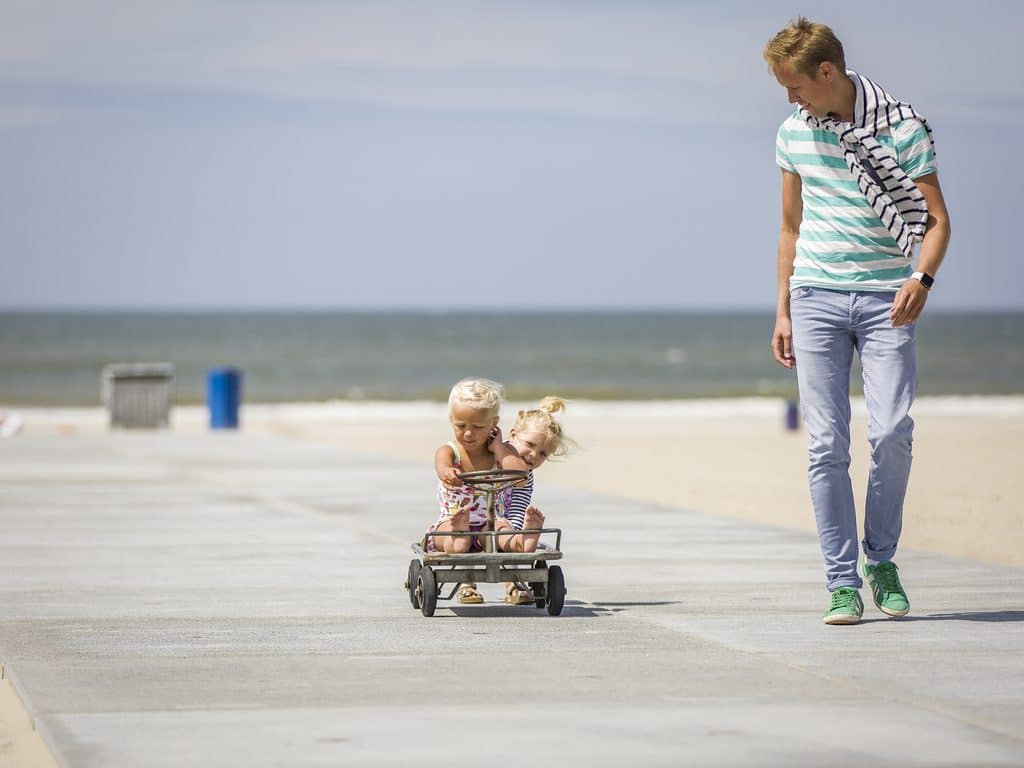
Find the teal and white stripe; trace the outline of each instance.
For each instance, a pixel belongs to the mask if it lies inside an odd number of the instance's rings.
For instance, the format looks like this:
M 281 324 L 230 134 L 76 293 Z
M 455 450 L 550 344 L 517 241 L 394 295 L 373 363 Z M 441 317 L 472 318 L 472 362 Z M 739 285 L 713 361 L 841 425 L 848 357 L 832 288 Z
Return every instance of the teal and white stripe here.
M 846 152 L 837 135 L 823 127 L 811 127 L 798 111 L 784 122 L 777 135 L 777 162 L 780 167 L 801 177 L 803 212 L 790 288 L 806 285 L 844 290 L 895 291 L 911 274 L 911 256 L 896 239 L 867 198 L 845 156 Z M 913 179 L 935 172 L 935 152 L 927 125 L 916 116 L 897 120 L 879 128 L 874 136 L 883 152 L 891 155 L 908 178 Z

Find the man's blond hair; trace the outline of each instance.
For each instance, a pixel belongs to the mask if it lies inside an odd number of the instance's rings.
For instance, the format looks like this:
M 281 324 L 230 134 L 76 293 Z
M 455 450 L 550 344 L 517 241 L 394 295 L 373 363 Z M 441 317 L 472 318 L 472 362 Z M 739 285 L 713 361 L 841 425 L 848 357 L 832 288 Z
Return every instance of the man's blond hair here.
M 845 57 L 842 44 L 829 27 L 823 24 L 812 22 L 801 16 L 779 32 L 769 41 L 762 54 L 772 73 L 777 73 L 779 67 L 784 65 L 801 74 L 815 77 L 818 66 L 825 61 L 830 62 L 842 72 L 846 70 Z

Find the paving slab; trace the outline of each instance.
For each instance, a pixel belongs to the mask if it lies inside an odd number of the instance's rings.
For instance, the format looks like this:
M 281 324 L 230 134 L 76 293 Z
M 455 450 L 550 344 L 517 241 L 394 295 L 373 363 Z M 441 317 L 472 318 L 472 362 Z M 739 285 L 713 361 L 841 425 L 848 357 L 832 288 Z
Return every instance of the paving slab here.
M 767 765 L 1023 765 L 1024 761 L 1024 571 L 907 550 L 898 557 L 914 610 L 905 620 L 886 620 L 869 605 L 863 624 L 828 628 L 819 621 L 826 598 L 815 537 L 702 514 L 697 511 L 659 506 L 546 487 L 539 489 L 550 524 L 562 526 L 568 598 L 559 618 L 527 606 L 504 606 L 500 585 L 480 585 L 489 603 L 465 608 L 443 601 L 432 619 L 413 610 L 402 587 L 413 541 L 434 517 L 432 466 L 389 461 L 297 439 L 246 433 L 117 432 L 23 436 L 0 443 L 0 660 L 61 766 L 457 766 L 526 759 L 592 766 Z

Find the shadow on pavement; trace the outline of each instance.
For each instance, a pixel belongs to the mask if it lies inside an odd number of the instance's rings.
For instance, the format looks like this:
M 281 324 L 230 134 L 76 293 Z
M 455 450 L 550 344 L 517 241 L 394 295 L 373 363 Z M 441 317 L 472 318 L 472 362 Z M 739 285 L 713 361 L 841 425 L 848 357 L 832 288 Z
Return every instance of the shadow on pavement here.
M 498 603 L 494 604 L 485 604 L 471 607 L 456 605 L 447 606 L 439 602 L 437 608 L 439 616 L 443 610 L 457 617 L 499 618 L 514 617 L 545 619 L 560 618 L 548 616 L 546 610 L 528 606 L 511 606 Z M 620 609 L 614 608 L 607 608 L 603 605 L 566 600 L 560 617 L 587 618 L 592 618 L 604 615 L 608 615 Z
M 1024 621 L 1024 610 L 1011 610 L 1007 611 L 991 611 L 933 614 L 922 616 L 908 616 L 899 620 L 903 621 L 958 621 L 991 622 L 995 623 L 1002 622 L 1019 622 Z
M 602 602 L 598 603 L 594 602 L 588 604 L 604 608 L 635 607 L 660 606 L 667 605 L 678 605 L 682 601 L 639 601 L 637 602 Z

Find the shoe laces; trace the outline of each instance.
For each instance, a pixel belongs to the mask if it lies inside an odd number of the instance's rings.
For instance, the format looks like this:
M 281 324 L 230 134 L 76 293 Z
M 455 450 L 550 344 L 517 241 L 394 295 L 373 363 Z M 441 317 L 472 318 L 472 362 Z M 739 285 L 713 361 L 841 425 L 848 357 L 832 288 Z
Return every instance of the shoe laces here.
M 880 563 L 874 568 L 873 575 L 874 580 L 885 593 L 902 592 L 899 579 L 897 566 L 890 561 Z
M 829 610 L 833 610 L 840 608 L 855 607 L 857 594 L 856 590 L 851 588 L 838 588 L 831 592 L 830 606 Z

